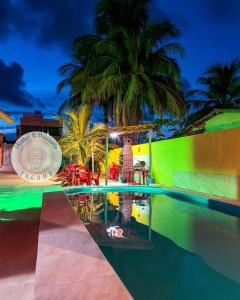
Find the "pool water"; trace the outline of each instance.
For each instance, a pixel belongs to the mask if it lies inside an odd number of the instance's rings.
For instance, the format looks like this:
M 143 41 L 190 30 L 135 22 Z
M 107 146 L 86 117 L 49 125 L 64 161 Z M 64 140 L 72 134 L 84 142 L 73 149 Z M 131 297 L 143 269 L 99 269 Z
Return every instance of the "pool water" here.
M 156 194 L 151 194 L 144 192 L 112 192 L 103 193 L 80 193 L 70 192 L 68 197 L 72 204 L 74 209 L 100 247 L 102 251 L 135 299 L 161 299 L 165 300 L 180 299 L 188 300 L 199 299 L 223 300 L 240 299 L 240 220 L 238 216 L 230 215 L 223 212 L 210 209 L 204 201 L 196 202 L 190 202 L 182 196 L 180 197 L 164 193 Z
M 42 194 L 45 192 L 49 192 L 58 191 L 64 189 L 60 186 L 32 186 L 10 185 L 0 185 L 0 220 L 29 220 L 34 219 L 40 215 L 40 209 L 42 205 Z

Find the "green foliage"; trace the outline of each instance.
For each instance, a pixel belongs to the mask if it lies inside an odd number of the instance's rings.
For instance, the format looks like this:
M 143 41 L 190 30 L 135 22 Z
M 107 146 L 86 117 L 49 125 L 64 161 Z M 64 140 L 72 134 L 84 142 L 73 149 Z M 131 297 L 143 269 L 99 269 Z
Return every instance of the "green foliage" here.
M 83 105 L 80 109 L 73 111 L 69 111 L 65 113 L 66 117 L 61 116 L 57 116 L 59 121 L 64 125 L 67 131 L 65 136 L 62 137 L 59 141 L 62 150 L 63 156 L 64 156 L 77 163 L 84 166 L 88 164 L 92 154 L 92 145 L 93 149 L 95 160 L 100 163 L 104 160 L 105 156 L 105 146 L 98 141 L 92 141 L 86 137 L 90 132 L 104 127 L 104 124 L 96 124 L 90 131 L 89 126 L 89 122 L 91 118 L 91 105 Z
M 205 109 L 209 107 L 222 108 L 234 108 L 239 107 L 240 101 L 240 60 L 234 60 L 226 64 L 218 64 L 214 65 L 208 69 L 203 73 L 203 76 L 198 79 L 198 82 L 204 86 L 204 90 L 194 90 L 190 92 L 190 96 L 196 95 L 202 97 L 201 99 L 197 99 L 189 102 L 193 107 L 197 109 Z
M 103 107 L 107 123 L 111 112 L 116 126 L 140 124 L 143 119 L 146 109 L 152 113 L 162 114 L 168 111 L 172 116 L 180 115 L 187 109 L 182 95 L 180 81 L 180 70 L 174 57 L 175 53 L 183 55 L 183 49 L 178 43 L 168 41 L 178 37 L 180 31 L 168 21 L 149 23 L 148 8 L 149 0 L 101 0 L 97 7 L 95 23 L 96 32 L 102 35 L 86 35 L 75 40 L 73 49 L 72 62 L 60 68 L 60 73 L 64 78 L 58 86 L 60 90 L 69 84 L 71 88 L 71 97 L 62 104 L 61 110 L 71 107 L 77 107 L 83 103 L 92 105 L 97 104 Z

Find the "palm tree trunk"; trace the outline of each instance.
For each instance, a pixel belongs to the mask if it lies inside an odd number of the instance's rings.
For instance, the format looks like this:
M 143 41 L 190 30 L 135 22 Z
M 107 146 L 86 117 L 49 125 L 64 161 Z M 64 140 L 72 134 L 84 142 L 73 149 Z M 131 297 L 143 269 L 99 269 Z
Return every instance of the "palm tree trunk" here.
M 123 165 L 122 172 L 123 176 L 127 179 L 128 174 L 130 169 L 128 168 L 132 166 L 133 166 L 133 157 L 132 146 L 132 142 L 131 138 L 128 137 L 130 136 L 126 136 L 125 138 L 124 136 L 124 145 L 122 153 L 123 153 Z
M 108 132 L 109 120 L 109 106 L 107 105 L 103 107 L 104 111 L 104 123 L 106 127 L 107 132 L 106 137 L 105 144 L 106 142 L 106 156 L 105 161 L 106 159 L 105 166 L 105 185 L 108 185 L 108 140 L 109 136 Z

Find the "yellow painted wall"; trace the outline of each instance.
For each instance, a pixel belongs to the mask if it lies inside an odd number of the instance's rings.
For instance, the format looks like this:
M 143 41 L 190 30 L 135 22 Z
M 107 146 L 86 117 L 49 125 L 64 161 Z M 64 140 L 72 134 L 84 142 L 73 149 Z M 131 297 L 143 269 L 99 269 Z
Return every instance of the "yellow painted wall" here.
M 149 154 L 149 144 L 147 143 L 148 144 L 144 144 L 136 145 L 132 146 L 133 155 L 145 155 Z
M 113 162 L 117 164 L 119 164 L 119 157 L 122 150 L 122 148 L 119 148 L 109 151 L 109 156 L 108 163 L 109 167 Z M 101 173 L 104 174 L 105 174 L 105 162 L 101 164 Z
M 135 156 L 138 155 L 147 155 L 149 152 L 149 145 L 147 144 L 139 144 L 141 145 L 136 145 L 132 146 L 133 155 Z M 108 160 L 109 165 L 113 162 L 118 164 L 119 162 L 119 157 L 122 150 L 122 148 L 119 148 L 109 151 L 109 162 Z
M 109 151 L 109 158 L 108 162 L 109 166 L 114 162 L 114 163 L 119 164 L 119 157 L 122 150 L 122 148 L 119 148 Z

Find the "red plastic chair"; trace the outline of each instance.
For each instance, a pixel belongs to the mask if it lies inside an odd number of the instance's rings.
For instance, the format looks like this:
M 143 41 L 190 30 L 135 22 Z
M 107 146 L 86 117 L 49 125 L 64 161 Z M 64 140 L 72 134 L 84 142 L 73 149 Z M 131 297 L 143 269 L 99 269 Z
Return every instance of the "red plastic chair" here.
M 75 168 L 76 164 L 70 164 L 69 163 L 68 168 L 73 169 Z
M 63 184 L 72 185 L 72 181 L 73 173 L 74 170 L 69 168 L 68 166 L 65 166 L 63 170 L 63 175 L 61 176 L 62 180 L 62 182 Z
M 78 166 L 75 170 L 74 183 L 72 184 L 77 185 L 83 185 L 81 184 L 91 185 L 91 174 L 88 168 L 84 166 Z

